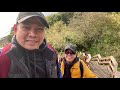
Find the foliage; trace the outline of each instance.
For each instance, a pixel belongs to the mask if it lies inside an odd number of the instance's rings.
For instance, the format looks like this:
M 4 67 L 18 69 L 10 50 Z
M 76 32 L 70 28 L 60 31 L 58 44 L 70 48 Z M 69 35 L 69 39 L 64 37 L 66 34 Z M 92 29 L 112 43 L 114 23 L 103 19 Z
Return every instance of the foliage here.
M 59 13 L 51 15 L 46 17 L 48 22 L 50 26 L 54 25 L 55 23 L 59 21 L 63 21 L 64 24 L 68 24 L 71 17 L 72 18 L 74 14 L 74 12 L 59 12 Z
M 64 25 L 62 21 L 59 21 L 57 22 L 48 30 L 46 34 L 47 34 L 47 38 L 48 42 L 50 42 L 52 44 L 54 48 L 60 52 L 62 50 L 63 52 L 65 42 L 63 38 L 64 38 L 65 34 L 63 33 L 68 30 L 67 29 L 66 25 Z
M 12 38 L 14 34 L 13 30 L 14 32 L 13 28 L 12 26 L 10 34 L 7 36 L 8 42 L 12 42 L 11 41 Z

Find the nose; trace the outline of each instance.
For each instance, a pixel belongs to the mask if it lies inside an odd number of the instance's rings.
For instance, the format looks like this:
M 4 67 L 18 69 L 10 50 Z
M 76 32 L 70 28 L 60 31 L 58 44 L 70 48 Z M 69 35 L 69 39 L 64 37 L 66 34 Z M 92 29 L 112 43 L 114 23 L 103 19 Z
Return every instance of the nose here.
M 36 34 L 34 30 L 30 30 L 29 32 L 29 36 L 34 37 L 36 36 Z

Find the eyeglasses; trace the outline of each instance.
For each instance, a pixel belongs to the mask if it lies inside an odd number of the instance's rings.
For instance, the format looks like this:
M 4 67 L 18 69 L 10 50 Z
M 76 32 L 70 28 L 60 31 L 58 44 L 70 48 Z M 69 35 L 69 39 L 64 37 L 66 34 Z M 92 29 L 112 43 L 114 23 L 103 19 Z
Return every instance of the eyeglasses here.
M 74 52 L 66 51 L 65 52 L 66 55 L 70 54 L 71 55 L 75 55 L 75 53 Z

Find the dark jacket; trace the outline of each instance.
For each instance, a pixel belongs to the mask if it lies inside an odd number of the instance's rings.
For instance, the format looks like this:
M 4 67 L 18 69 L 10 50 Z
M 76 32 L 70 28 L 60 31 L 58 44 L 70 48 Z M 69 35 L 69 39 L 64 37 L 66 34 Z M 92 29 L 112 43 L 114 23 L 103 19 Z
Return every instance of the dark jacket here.
M 3 54 L 5 54 L 9 57 L 11 61 L 10 68 L 8 73 L 8 77 L 13 78 L 56 78 L 58 77 L 57 70 L 57 54 L 47 46 L 46 40 L 44 40 L 44 41 L 38 50 L 34 50 L 30 51 L 23 48 L 18 44 L 15 37 L 14 37 L 11 48 L 5 53 Z M 0 61 L 2 61 L 1 59 Z

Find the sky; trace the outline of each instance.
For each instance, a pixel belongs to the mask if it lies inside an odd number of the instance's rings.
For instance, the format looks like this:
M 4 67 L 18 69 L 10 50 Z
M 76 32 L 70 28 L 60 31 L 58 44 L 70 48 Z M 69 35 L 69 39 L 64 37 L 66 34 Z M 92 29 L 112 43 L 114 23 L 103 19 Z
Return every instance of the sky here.
M 16 19 L 19 12 L 0 12 L 0 38 L 1 38 L 9 34 L 12 26 L 16 23 Z M 51 15 L 52 14 L 57 12 L 41 12 L 46 16 Z

